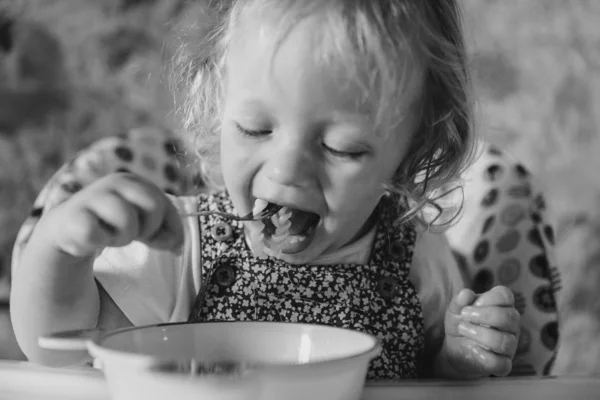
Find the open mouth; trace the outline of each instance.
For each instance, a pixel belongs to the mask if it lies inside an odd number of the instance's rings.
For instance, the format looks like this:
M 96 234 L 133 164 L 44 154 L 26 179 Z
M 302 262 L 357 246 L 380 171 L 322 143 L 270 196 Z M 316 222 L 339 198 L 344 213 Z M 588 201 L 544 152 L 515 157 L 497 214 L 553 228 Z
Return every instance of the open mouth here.
M 301 252 L 309 246 L 313 239 L 316 228 L 320 221 L 320 217 L 315 213 L 309 211 L 297 209 L 287 206 L 283 206 L 278 212 L 269 218 L 258 221 L 251 222 L 252 241 L 252 245 L 256 252 L 260 248 L 268 256 L 277 257 L 283 253 L 288 254 L 293 254 Z M 275 203 L 269 203 L 258 198 L 255 203 L 254 212 L 256 214 L 269 205 Z

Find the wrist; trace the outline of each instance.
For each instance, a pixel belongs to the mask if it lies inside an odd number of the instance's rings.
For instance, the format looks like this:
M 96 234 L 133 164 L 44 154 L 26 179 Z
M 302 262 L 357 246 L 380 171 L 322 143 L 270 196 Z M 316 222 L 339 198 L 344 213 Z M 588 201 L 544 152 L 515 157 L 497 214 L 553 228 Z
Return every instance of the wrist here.
M 96 254 L 80 257 L 72 255 L 62 250 L 57 246 L 52 234 L 43 226 L 37 225 L 19 254 L 18 267 L 14 269 L 13 282 L 14 287 L 21 286 L 25 289 L 34 290 L 40 293 L 46 293 L 58 302 L 68 304 L 74 299 L 79 298 L 82 292 L 87 293 L 92 285 L 95 285 L 93 271 L 93 264 Z
M 447 347 L 447 343 L 445 339 L 443 344 L 435 357 L 433 361 L 433 372 L 435 377 L 442 378 L 448 378 L 453 379 L 457 376 L 455 368 L 452 365 L 449 359 L 449 355 Z

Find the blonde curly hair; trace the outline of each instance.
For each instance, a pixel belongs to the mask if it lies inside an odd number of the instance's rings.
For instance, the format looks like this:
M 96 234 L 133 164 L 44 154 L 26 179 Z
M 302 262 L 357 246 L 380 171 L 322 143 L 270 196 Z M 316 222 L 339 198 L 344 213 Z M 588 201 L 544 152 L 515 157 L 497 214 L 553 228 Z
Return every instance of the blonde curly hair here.
M 421 82 L 420 94 L 412 108 L 415 130 L 407 155 L 386 187 L 387 192 L 397 198 L 403 221 L 411 219 L 430 225 L 437 219 L 425 218 L 424 209 L 429 206 L 437 210 L 439 218 L 444 208 L 438 205 L 439 196 L 456 180 L 472 159 L 474 147 L 473 110 L 469 70 L 462 28 L 461 10 L 456 0 L 302 0 L 208 0 L 203 4 L 200 23 L 188 25 L 180 31 L 180 45 L 174 60 L 174 89 L 183 99 L 179 111 L 182 117 L 184 136 L 192 140 L 191 146 L 198 155 L 203 178 L 214 181 L 219 171 L 218 151 L 223 87 L 226 76 L 226 57 L 229 44 L 241 23 L 250 19 L 252 23 L 277 23 L 279 36 L 273 39 L 281 42 L 289 31 L 304 19 L 317 13 L 325 19 L 321 26 L 324 39 L 315 50 L 330 62 L 342 67 L 359 82 L 365 96 L 377 93 L 374 106 L 377 122 L 386 121 L 388 132 L 406 115 L 406 108 L 402 109 L 404 90 L 415 76 L 407 66 L 416 65 Z

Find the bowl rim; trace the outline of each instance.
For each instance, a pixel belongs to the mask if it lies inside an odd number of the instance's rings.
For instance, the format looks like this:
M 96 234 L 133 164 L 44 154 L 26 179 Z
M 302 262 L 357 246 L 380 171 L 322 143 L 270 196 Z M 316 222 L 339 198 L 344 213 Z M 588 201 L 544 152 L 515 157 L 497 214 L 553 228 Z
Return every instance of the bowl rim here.
M 321 324 L 299 323 L 284 321 L 206 321 L 204 322 L 176 322 L 144 325 L 119 329 L 105 332 L 98 338 L 88 343 L 88 349 L 91 355 L 103 359 L 102 354 L 107 354 L 112 358 L 116 357 L 120 359 L 126 358 L 132 360 L 144 361 L 153 364 L 155 363 L 177 361 L 174 359 L 168 359 L 133 351 L 118 350 L 103 346 L 104 342 L 112 337 L 132 331 L 143 330 L 151 328 L 168 328 L 174 326 L 180 326 L 205 325 L 209 324 L 214 325 L 228 324 L 237 325 L 264 325 L 264 324 L 311 327 L 322 329 L 341 331 L 364 337 L 372 342 L 368 348 L 359 352 L 349 354 L 345 356 L 313 361 L 305 363 L 296 363 L 286 362 L 261 364 L 261 370 L 275 370 L 291 368 L 297 369 L 302 368 L 320 366 L 329 367 L 333 365 L 349 361 L 366 357 L 370 360 L 379 355 L 382 349 L 380 339 L 374 335 L 369 333 L 353 329 Z

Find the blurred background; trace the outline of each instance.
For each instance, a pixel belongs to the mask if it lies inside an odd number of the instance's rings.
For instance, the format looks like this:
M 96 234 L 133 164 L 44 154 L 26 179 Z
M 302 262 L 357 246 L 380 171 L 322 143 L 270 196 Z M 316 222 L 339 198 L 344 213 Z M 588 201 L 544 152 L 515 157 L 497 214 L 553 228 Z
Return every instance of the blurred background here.
M 5 305 L 0 311 L 0 358 L 22 358 L 11 336 L 6 305 L 9 291 L 11 252 L 17 231 L 29 212 L 36 195 L 52 174 L 79 150 L 102 137 L 122 133 L 139 126 L 173 127 L 173 101 L 163 74 L 178 40 L 170 35 L 173 28 L 202 14 L 195 3 L 183 0 L 0 0 L 0 31 L 0 299 Z M 563 272 L 565 292 L 576 290 L 593 267 L 587 257 L 600 247 L 600 235 L 590 237 L 589 231 L 598 221 L 600 186 L 600 3 L 596 0 L 462 0 L 466 15 L 466 29 L 474 72 L 478 110 L 478 129 L 481 135 L 510 152 L 532 171 L 546 188 L 557 226 L 559 266 Z M 591 286 L 598 289 L 599 279 Z

